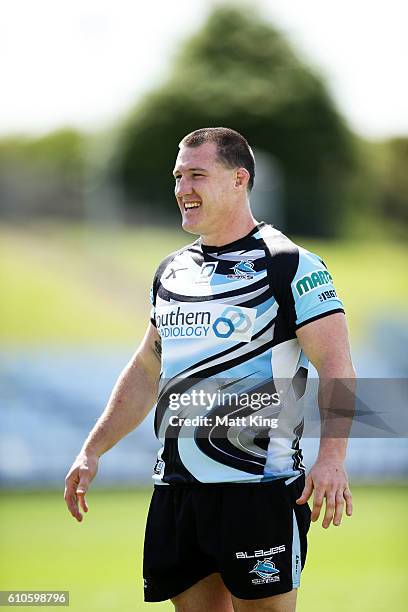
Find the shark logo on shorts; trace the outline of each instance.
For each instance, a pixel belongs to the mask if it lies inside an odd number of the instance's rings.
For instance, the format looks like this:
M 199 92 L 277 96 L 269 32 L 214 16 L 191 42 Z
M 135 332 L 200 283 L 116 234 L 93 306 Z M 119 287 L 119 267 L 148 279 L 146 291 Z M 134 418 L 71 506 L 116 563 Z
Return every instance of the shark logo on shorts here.
M 271 558 L 268 558 L 261 561 L 257 561 L 256 565 L 249 573 L 256 573 L 259 577 L 263 578 L 267 578 L 280 572 L 276 569 L 275 565 L 271 560 Z
M 256 579 L 252 580 L 252 584 L 262 584 L 266 583 L 279 581 L 281 579 L 276 575 L 280 572 L 275 566 L 270 557 L 265 559 L 263 560 L 258 560 L 254 567 L 249 573 L 254 573 L 261 579 Z

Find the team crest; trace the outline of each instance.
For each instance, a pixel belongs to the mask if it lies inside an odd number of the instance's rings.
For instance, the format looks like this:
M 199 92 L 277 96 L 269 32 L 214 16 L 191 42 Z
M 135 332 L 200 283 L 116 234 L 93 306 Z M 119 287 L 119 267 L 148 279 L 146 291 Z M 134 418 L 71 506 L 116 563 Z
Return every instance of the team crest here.
M 253 278 L 254 274 L 254 262 L 250 261 L 241 260 L 240 262 L 236 264 L 233 268 L 233 274 L 226 275 L 228 279 L 246 279 L 248 280 Z
M 265 579 L 280 572 L 275 566 L 270 557 L 261 561 L 257 561 L 256 565 L 249 573 L 256 573 L 260 577 Z
M 279 570 L 275 566 L 270 557 L 265 559 L 263 560 L 258 560 L 254 568 L 248 573 L 254 573 L 260 578 L 251 581 L 255 584 L 260 584 L 279 581 Z

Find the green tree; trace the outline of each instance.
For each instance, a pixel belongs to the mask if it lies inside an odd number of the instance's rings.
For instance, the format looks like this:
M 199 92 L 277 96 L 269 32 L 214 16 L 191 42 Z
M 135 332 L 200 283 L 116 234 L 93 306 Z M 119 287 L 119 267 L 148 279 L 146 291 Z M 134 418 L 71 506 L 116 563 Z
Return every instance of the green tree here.
M 38 216 L 83 216 L 83 196 L 85 165 L 85 137 L 74 129 L 63 128 L 37 138 L 17 136 L 3 139 L 0 144 L 0 215 L 9 218 L 30 218 Z
M 245 9 L 221 5 L 213 11 L 200 31 L 184 44 L 165 83 L 142 100 L 124 123 L 118 143 L 115 172 L 131 205 L 137 206 L 147 202 L 164 212 L 174 209 L 172 171 L 178 143 L 185 134 L 199 127 L 223 125 L 242 131 L 253 147 L 270 153 L 277 159 L 283 171 L 286 230 L 314 235 L 332 235 L 341 229 L 349 177 L 354 165 L 354 154 L 351 136 L 333 103 L 321 78 L 311 69 L 301 62 L 286 40 L 270 23 L 266 22 L 249 6 Z
M 406 234 L 408 227 L 408 138 L 394 138 L 386 141 L 386 159 L 381 176 L 382 190 L 381 206 L 383 215 L 391 224 L 399 226 Z
M 369 141 L 362 138 L 356 137 L 355 144 L 358 160 L 357 170 L 354 175 L 350 192 L 351 200 L 349 219 L 350 233 L 355 236 L 370 236 L 380 239 L 388 235 L 394 238 L 406 240 L 408 231 L 408 138 L 400 137 L 377 141 Z

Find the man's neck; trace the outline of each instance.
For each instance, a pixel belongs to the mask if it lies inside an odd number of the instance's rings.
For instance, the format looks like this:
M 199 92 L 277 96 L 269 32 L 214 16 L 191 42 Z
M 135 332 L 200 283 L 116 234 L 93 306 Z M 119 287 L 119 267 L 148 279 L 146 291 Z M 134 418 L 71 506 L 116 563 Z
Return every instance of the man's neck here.
M 244 237 L 254 229 L 258 223 L 252 215 L 239 222 L 232 222 L 227 228 L 210 233 L 201 235 L 201 240 L 203 245 L 212 246 L 222 246 L 236 241 Z

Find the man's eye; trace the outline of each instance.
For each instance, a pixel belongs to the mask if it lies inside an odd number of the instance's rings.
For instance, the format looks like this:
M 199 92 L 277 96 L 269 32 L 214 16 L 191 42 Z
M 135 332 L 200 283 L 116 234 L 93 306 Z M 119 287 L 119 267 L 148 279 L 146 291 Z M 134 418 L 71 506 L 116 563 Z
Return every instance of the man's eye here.
M 193 177 L 205 176 L 203 174 L 197 173 L 193 173 Z

